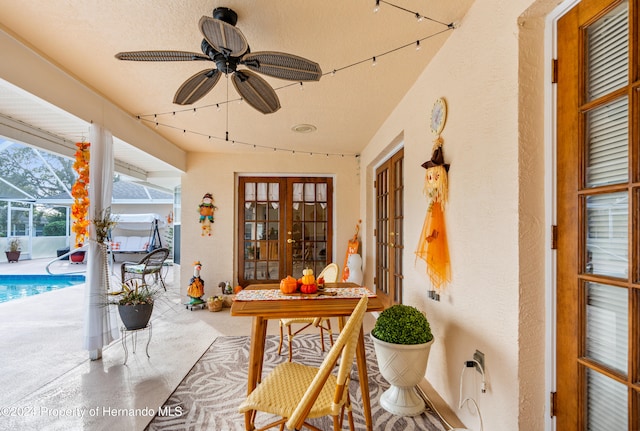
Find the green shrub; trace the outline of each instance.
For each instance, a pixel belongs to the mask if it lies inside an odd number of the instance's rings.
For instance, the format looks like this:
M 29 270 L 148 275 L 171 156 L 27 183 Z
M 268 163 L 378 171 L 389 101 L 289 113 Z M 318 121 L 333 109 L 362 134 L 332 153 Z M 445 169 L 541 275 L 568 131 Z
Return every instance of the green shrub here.
M 66 236 L 66 222 L 63 220 L 59 221 L 54 221 L 47 224 L 43 228 L 43 236 Z
M 431 341 L 433 338 L 427 318 L 418 310 L 414 307 L 400 304 L 391 307 L 383 311 L 378 318 L 371 333 L 376 338 L 382 341 L 395 344 L 421 344 Z

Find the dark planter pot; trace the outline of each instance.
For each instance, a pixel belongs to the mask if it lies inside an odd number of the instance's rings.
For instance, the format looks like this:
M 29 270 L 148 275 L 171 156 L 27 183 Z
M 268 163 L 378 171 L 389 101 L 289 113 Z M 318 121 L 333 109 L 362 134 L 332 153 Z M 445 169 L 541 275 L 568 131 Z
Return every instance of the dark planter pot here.
M 5 252 L 8 262 L 18 262 L 21 252 L 19 251 L 7 251 Z
M 85 251 L 79 251 L 70 255 L 70 259 L 72 263 L 81 263 L 84 261 L 85 255 Z
M 127 330 L 135 330 L 145 328 L 150 320 L 153 308 L 153 304 L 139 304 L 135 305 L 118 305 L 118 309 L 122 322 Z

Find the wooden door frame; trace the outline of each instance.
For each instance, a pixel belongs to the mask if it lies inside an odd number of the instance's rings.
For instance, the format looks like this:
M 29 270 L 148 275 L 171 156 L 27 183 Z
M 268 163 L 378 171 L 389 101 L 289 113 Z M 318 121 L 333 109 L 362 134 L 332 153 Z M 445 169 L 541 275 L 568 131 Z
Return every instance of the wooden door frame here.
M 379 249 L 378 241 L 384 233 L 378 231 L 378 186 L 377 182 L 379 169 L 386 164 L 389 164 L 388 172 L 393 173 L 394 169 L 393 161 L 399 159 L 404 159 L 404 146 L 397 148 L 373 168 L 373 216 L 374 234 L 373 239 L 374 243 L 373 248 L 375 252 L 374 263 L 374 283 L 376 291 L 387 308 L 395 303 L 395 288 L 391 291 L 389 295 L 379 290 Z M 389 267 L 389 285 L 395 287 L 394 274 L 400 272 L 400 278 L 402 278 L 403 267 L 395 268 L 392 253 L 397 253 L 396 248 L 390 249 L 389 247 L 387 255 Z M 388 201 L 393 203 L 393 178 L 389 175 L 390 186 L 388 192 Z M 389 208 L 388 213 L 389 224 L 388 229 L 392 229 L 391 225 L 394 215 Z M 405 248 L 403 235 L 400 253 L 404 253 Z M 393 242 L 389 237 L 383 242 L 388 243 Z M 402 292 L 400 292 L 400 299 L 399 303 L 402 303 Z M 403 176 L 403 189 L 404 187 L 404 174 Z M 404 214 L 404 208 L 402 208 L 402 214 Z M 404 196 L 402 205 L 404 206 Z
M 244 259 L 241 255 L 244 245 L 244 225 L 240 208 L 240 203 L 243 199 L 245 191 L 240 185 L 242 181 L 256 182 L 267 181 L 271 179 L 278 179 L 280 184 L 283 180 L 286 186 L 293 180 L 299 180 L 303 182 L 307 180 L 327 179 L 328 186 L 327 193 L 330 197 L 327 202 L 330 206 L 327 223 L 327 262 L 333 261 L 334 251 L 334 239 L 336 232 L 334 228 L 336 213 L 334 209 L 335 199 L 333 184 L 336 178 L 332 175 L 301 175 L 291 174 L 287 175 L 237 174 L 235 182 L 235 194 L 237 200 L 234 209 L 236 230 L 234 252 L 234 270 L 236 279 L 240 285 L 247 285 L 248 281 L 244 279 L 243 270 Z M 280 242 L 278 246 L 279 256 L 285 256 L 292 249 L 286 242 L 286 227 L 290 217 L 289 214 L 280 214 Z M 279 201 L 283 209 L 288 203 L 288 192 L 285 186 L 280 192 Z M 288 269 L 281 259 L 279 265 L 280 278 L 284 278 Z

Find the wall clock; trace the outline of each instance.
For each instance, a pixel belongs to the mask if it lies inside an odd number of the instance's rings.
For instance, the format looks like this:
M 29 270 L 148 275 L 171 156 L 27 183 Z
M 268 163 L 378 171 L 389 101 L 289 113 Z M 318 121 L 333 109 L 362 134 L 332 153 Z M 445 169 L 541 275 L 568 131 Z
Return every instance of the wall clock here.
M 430 128 L 433 134 L 439 135 L 442 131 L 446 122 L 447 110 L 446 102 L 444 98 L 438 98 L 434 103 L 431 114 Z

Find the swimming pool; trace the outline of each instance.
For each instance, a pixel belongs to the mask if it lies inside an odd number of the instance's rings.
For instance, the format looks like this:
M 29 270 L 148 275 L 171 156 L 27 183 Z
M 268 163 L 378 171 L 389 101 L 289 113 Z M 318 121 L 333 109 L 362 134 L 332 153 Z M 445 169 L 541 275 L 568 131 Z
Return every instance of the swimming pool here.
M 85 275 L 79 275 L 0 275 L 0 303 L 16 299 L 30 296 L 67 287 L 85 282 Z

